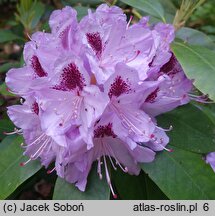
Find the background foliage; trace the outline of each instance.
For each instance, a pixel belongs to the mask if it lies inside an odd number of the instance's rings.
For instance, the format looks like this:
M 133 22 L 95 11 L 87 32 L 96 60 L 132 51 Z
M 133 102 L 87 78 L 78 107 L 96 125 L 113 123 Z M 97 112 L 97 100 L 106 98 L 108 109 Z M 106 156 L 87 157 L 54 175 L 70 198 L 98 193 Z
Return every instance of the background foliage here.
M 37 161 L 30 163 L 24 168 L 19 167 L 19 163 L 25 160 L 20 145 L 23 139 L 15 135 L 8 137 L 2 132 L 13 130 L 14 126 L 6 116 L 6 107 L 13 104 L 19 103 L 19 99 L 7 91 L 4 81 L 6 72 L 13 67 L 19 67 L 23 65 L 22 51 L 24 43 L 28 40 L 29 35 L 38 30 L 49 31 L 48 22 L 48 17 L 53 10 L 68 5 L 73 6 L 78 12 L 78 20 L 87 14 L 88 8 L 94 9 L 105 1 L 99 0 L 19 0 L 0 0 L 0 128 L 0 199 L 112 199 L 106 181 L 99 181 L 94 167 L 90 175 L 86 192 L 82 193 L 72 185 L 59 178 L 54 174 L 47 175 L 45 170 L 41 167 Z M 130 176 L 119 171 L 111 171 L 112 180 L 119 199 L 215 199 L 215 175 L 209 165 L 205 164 L 203 158 L 208 152 L 215 151 L 215 106 L 192 103 L 159 117 L 159 124 L 164 127 L 168 127 L 170 123 L 175 128 L 169 134 L 171 141 L 168 147 L 173 149 L 173 153 L 165 152 L 159 153 L 154 163 L 141 165 L 142 169 L 140 176 Z M 106 3 L 120 6 L 128 16 L 134 15 L 133 23 L 137 21 L 143 16 L 151 16 L 150 23 L 163 22 L 174 23 L 177 29 L 175 41 L 172 45 L 172 50 L 180 62 L 187 76 L 194 81 L 198 93 L 203 93 L 208 95 L 210 99 L 215 100 L 215 18 L 215 0 L 207 0 L 200 6 L 196 7 L 194 12 L 182 20 L 175 15 L 183 0 L 110 0 Z M 188 0 L 194 4 L 198 0 Z

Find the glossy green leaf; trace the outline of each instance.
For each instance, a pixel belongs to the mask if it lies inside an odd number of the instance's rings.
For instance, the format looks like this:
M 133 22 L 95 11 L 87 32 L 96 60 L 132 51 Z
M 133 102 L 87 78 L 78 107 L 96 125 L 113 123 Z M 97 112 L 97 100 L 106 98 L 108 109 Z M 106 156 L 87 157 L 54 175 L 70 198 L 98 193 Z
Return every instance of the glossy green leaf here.
M 195 106 L 199 109 L 206 115 L 207 115 L 207 116 L 211 121 L 212 122 L 213 122 L 215 128 L 215 108 L 214 104 L 212 105 L 210 105 L 206 104 L 208 105 L 203 104 L 205 105 L 199 104 L 195 104 Z
M 170 14 L 175 15 L 177 9 L 172 0 L 159 0 L 159 1 L 165 10 L 165 14 L 166 12 Z
M 158 0 L 120 0 L 123 2 L 133 7 L 145 12 L 146 13 L 160 19 L 161 20 L 165 22 L 164 14 L 164 10 L 162 6 Z
M 187 150 L 194 152 L 201 153 L 207 153 L 215 150 L 215 126 L 211 120 L 206 114 L 196 107 L 192 105 L 186 105 L 166 114 L 162 115 L 158 118 L 159 125 L 163 127 L 169 127 L 169 125 L 173 125 L 173 130 L 167 133 L 170 138 L 171 145 Z
M 145 173 L 145 185 L 147 193 L 147 199 L 150 200 L 167 200 L 169 199 L 161 190 L 155 183 L 155 182 L 150 179 L 148 175 L 148 174 Z
M 75 187 L 74 184 L 71 184 L 60 178 L 57 179 L 55 186 L 54 192 L 53 199 L 58 200 L 108 200 L 110 195 L 109 187 L 105 179 L 101 180 L 99 178 L 96 169 L 95 165 L 91 171 L 89 176 L 88 177 L 88 181 L 87 185 L 86 190 L 85 192 L 82 192 Z
M 114 183 L 116 190 L 117 195 L 119 199 L 128 200 L 133 200 L 137 199 L 141 200 L 146 200 L 147 198 L 147 193 L 145 185 L 145 177 L 143 174 L 138 176 L 133 176 L 126 173 L 124 173 L 120 170 L 115 171 L 115 169 L 112 173 L 112 182 Z
M 162 152 L 157 155 L 156 159 L 153 163 L 145 164 L 141 165 L 143 170 L 148 173 L 150 177 L 170 199 L 181 199 L 185 200 L 189 199 L 194 200 L 202 200 L 215 199 L 215 175 L 213 171 L 209 165 L 205 163 L 205 162 L 200 154 L 189 152 L 173 146 L 169 146 L 175 151 L 171 153 L 167 152 Z
M 203 47 L 190 45 L 183 43 L 176 42 L 172 45 L 172 49 L 177 58 L 182 66 L 183 69 L 186 74 L 190 79 L 194 79 L 194 84 L 199 90 L 205 94 L 208 94 L 211 99 L 215 101 L 215 84 L 214 86 L 215 80 L 215 52 Z
M 5 30 L 1 29 L 0 32 L 0 43 L 11 42 L 9 41 L 18 40 L 23 40 L 22 38 L 15 34 L 11 31 L 9 30 Z
M 8 197 L 13 191 L 27 179 L 37 172 L 41 167 L 38 161 L 33 161 L 24 167 L 20 167 L 20 163 L 27 160 L 27 158 L 23 156 L 23 150 L 20 146 L 20 145 L 23 141 L 22 137 L 21 136 L 17 136 L 13 135 L 15 136 L 10 136 L 5 138 L 0 144 L 0 189 L 1 187 L 0 194 L 0 199 L 4 199 Z
M 168 199 L 150 178 L 143 172 L 141 172 L 139 176 L 130 175 L 121 171 L 120 169 L 115 170 L 112 171 L 112 181 L 115 186 L 117 195 L 118 195 L 119 199 L 126 200 L 151 200 Z
M 210 37 L 209 37 L 204 33 L 200 31 L 191 28 L 185 27 L 182 28 L 176 32 L 176 37 L 181 39 L 186 43 L 193 45 L 198 45 L 206 47 L 210 49 L 211 49 L 215 50 L 215 44 Z

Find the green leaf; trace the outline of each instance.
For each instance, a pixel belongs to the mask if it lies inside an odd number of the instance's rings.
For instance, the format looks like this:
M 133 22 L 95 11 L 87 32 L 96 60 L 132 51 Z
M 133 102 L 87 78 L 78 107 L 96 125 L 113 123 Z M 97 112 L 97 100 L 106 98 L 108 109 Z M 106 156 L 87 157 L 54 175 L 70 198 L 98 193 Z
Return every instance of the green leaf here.
M 0 85 L 0 94 L 4 96 L 16 96 L 14 94 L 10 93 L 7 89 L 7 87 L 5 83 L 4 83 Z
M 158 0 L 120 0 L 123 2 L 127 4 L 144 12 L 148 13 L 148 14 L 160 19 L 164 22 L 165 22 L 164 11 L 164 10 L 162 6 Z
M 156 159 L 153 163 L 145 164 L 141 165 L 143 170 L 148 173 L 150 177 L 170 199 L 187 200 L 187 199 L 194 200 L 202 200 L 215 199 L 215 175 L 213 171 L 209 165 L 205 163 L 200 154 L 192 153 L 173 146 L 170 147 L 175 151 L 171 153 L 167 152 L 163 152 L 158 154 Z
M 210 37 L 209 37 L 204 33 L 203 32 L 190 28 L 184 27 L 182 28 L 176 32 L 176 37 L 183 40 L 186 43 L 193 45 L 198 45 L 206 47 L 210 49 L 211 49 L 215 50 L 215 45 Z
M 85 16 L 88 14 L 88 9 L 90 8 L 81 6 L 77 6 L 73 8 L 77 11 L 77 18 L 79 21 Z
M 20 63 L 18 62 L 7 62 L 9 63 L 5 63 L 1 65 L 0 66 L 0 73 L 6 72 L 11 68 L 16 68 L 20 67 Z
M 14 127 L 13 123 L 9 120 L 7 119 L 4 119 L 0 120 L 0 139 L 3 139 L 5 137 L 4 132 L 9 132 L 13 131 Z
M 57 179 L 55 186 L 54 192 L 53 199 L 58 200 L 108 200 L 110 195 L 109 187 L 105 179 L 101 180 L 99 178 L 96 169 L 95 165 L 91 171 L 89 176 L 88 177 L 88 181 L 87 185 L 86 190 L 85 192 L 82 192 L 75 187 L 74 184 L 71 184 L 60 178 Z
M 11 31 L 9 30 L 5 30 L 1 29 L 0 32 L 0 43 L 11 42 L 9 41 L 18 40 L 23 40 L 22 38 L 15 34 Z
M 169 199 L 153 181 L 149 178 L 148 174 L 145 173 L 145 183 L 147 194 L 147 199 L 150 200 L 167 200 Z
M 98 5 L 102 3 L 104 3 L 104 1 L 102 0 L 89 0 L 91 1 L 87 0 L 79 0 L 78 3 L 82 5 L 89 5 L 93 6 Z M 62 2 L 66 7 L 66 5 L 70 5 L 74 6 L 77 5 L 77 0 L 62 0 Z
M 22 137 L 18 136 L 9 136 L 4 139 L 0 144 L 0 159 L 1 157 L 0 164 L 0 186 L 1 190 L 0 195 L 0 199 L 4 199 L 8 197 L 13 191 L 27 179 L 37 172 L 41 167 L 40 166 L 38 161 L 33 161 L 24 167 L 20 167 L 20 163 L 27 160 L 28 159 L 21 154 L 23 154 L 23 150 L 20 146 L 20 145 L 23 141 Z
M 31 27 L 32 29 L 36 27 L 45 11 L 45 5 L 43 3 L 39 2 L 37 2 L 34 7 L 34 14 L 33 19 L 31 25 Z
M 214 125 L 215 127 L 215 109 L 214 111 L 215 107 L 211 105 L 209 105 L 195 104 L 195 106 L 199 109 L 206 115 L 207 115 L 207 116 L 211 121 Z
M 144 172 L 141 172 L 139 176 L 134 176 L 123 172 L 119 169 L 117 169 L 117 171 L 113 170 L 112 173 L 112 182 L 114 183 L 118 197 L 123 200 L 151 200 L 164 199 L 168 199 L 156 185 Z
M 186 105 L 166 114 L 159 116 L 158 120 L 159 124 L 163 127 L 167 127 L 172 124 L 173 130 L 167 134 L 170 137 L 171 145 L 182 148 L 182 149 L 187 150 L 194 152 L 201 153 L 206 153 L 210 152 L 215 151 L 215 127 L 213 123 L 209 117 L 203 112 L 196 107 L 192 105 Z
M 173 0 L 159 0 L 159 1 L 161 4 L 164 9 L 165 7 L 165 13 L 169 13 L 170 14 L 175 15 L 175 14 L 177 10 L 177 9 L 173 2 L 171 1 Z
M 124 173 L 120 170 L 114 171 L 116 170 L 113 170 L 112 175 L 112 181 L 114 184 L 117 192 L 117 196 L 121 199 L 126 200 L 146 200 L 147 198 L 147 193 L 145 185 L 145 176 L 142 174 L 138 176 L 132 176 L 126 173 Z
M 172 49 L 177 58 L 182 66 L 183 69 L 186 74 L 190 79 L 194 79 L 194 84 L 199 90 L 205 94 L 208 94 L 211 99 L 215 101 L 215 84 L 214 86 L 215 80 L 215 52 L 212 51 L 206 48 L 198 46 L 192 46 L 187 44 L 176 42 L 172 44 Z

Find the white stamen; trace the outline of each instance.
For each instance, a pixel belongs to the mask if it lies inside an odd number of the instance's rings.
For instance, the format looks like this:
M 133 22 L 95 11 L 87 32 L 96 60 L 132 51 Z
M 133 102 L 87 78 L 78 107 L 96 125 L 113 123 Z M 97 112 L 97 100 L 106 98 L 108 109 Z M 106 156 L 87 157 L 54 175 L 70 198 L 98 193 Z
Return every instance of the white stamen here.
M 20 129 L 14 128 L 14 131 L 12 132 L 4 132 L 5 135 L 9 135 L 20 134 L 21 133 L 22 135 L 22 129 Z
M 128 168 L 127 167 L 123 168 L 123 167 L 120 163 L 120 162 L 116 160 L 116 164 L 120 167 L 123 172 L 127 173 L 128 172 Z
M 24 166 L 29 163 L 32 159 L 31 158 L 25 162 L 21 163 L 20 162 L 20 166 Z
M 35 144 L 39 141 L 43 140 L 43 138 L 47 135 L 44 133 L 42 133 L 38 138 L 28 145 L 25 147 L 27 147 L 31 146 Z
M 77 96 L 72 103 L 74 107 L 73 106 L 70 113 L 72 113 L 65 118 L 64 116 L 61 117 L 61 121 L 60 125 L 66 124 L 64 123 L 70 120 L 70 119 L 75 120 L 79 117 L 80 107 L 83 100 L 83 97 Z
M 133 18 L 133 16 L 130 16 L 130 17 L 129 21 L 127 25 L 127 29 L 128 29 L 130 25 Z
M 101 181 L 102 178 L 101 169 L 101 163 L 100 158 L 97 159 L 98 163 L 97 168 L 97 172 Z
M 48 174 L 50 174 L 56 170 L 56 168 L 55 166 L 52 170 L 48 170 L 47 173 Z
M 48 143 L 50 142 L 50 138 L 48 138 L 39 148 L 34 154 L 30 156 L 31 159 L 35 159 L 39 157 L 45 148 Z
M 105 168 L 106 178 L 108 184 L 110 188 L 112 194 L 114 198 L 117 198 L 117 196 L 114 191 L 110 180 L 109 172 L 107 166 L 107 164 L 105 156 L 103 156 Z
M 173 128 L 173 126 L 171 124 L 170 127 L 167 129 L 162 128 L 158 126 L 156 126 L 156 128 L 162 130 L 162 131 L 166 131 L 167 132 L 172 130 Z

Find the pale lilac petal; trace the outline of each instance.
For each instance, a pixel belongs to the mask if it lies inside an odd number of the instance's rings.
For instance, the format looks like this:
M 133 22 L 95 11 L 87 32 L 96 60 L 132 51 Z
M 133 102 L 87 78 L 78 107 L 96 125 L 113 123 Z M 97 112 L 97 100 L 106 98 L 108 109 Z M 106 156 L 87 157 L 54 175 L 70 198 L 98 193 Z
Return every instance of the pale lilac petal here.
M 210 165 L 214 172 L 215 172 L 215 152 L 212 152 L 206 155 L 206 163 L 210 164 Z

